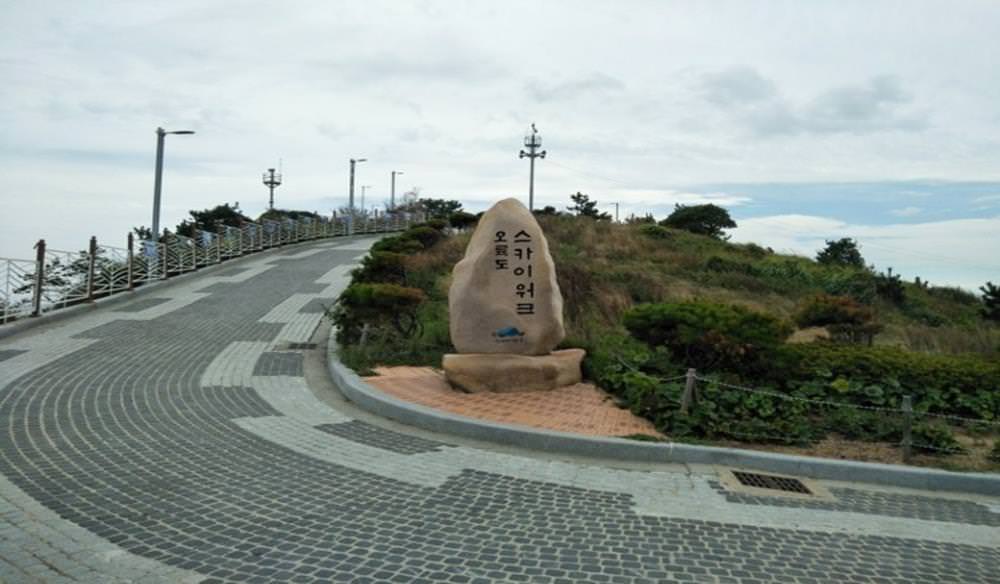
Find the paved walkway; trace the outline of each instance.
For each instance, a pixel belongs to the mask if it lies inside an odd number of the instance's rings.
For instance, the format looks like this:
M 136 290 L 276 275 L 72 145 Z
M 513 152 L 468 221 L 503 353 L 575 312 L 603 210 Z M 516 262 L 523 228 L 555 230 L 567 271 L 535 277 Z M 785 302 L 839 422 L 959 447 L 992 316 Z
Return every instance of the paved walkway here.
M 306 382 L 303 348 L 319 322 L 321 308 L 344 286 L 350 266 L 371 242 L 334 241 L 259 255 L 150 291 L 130 303 L 107 307 L 0 342 L 0 582 L 532 582 L 548 584 L 674 582 L 999 582 L 1000 499 L 948 496 L 826 482 L 836 500 L 808 501 L 735 494 L 724 489 L 713 470 L 548 460 L 540 455 L 479 448 L 447 438 L 406 431 L 318 400 Z
M 631 436 L 640 434 L 658 438 L 662 437 L 653 424 L 617 406 L 610 396 L 591 384 L 581 383 L 548 391 L 467 394 L 453 389 L 445 379 L 443 373 L 428 367 L 387 367 L 375 369 L 377 375 L 364 378 L 369 384 L 398 399 L 464 416 L 491 421 L 594 436 Z

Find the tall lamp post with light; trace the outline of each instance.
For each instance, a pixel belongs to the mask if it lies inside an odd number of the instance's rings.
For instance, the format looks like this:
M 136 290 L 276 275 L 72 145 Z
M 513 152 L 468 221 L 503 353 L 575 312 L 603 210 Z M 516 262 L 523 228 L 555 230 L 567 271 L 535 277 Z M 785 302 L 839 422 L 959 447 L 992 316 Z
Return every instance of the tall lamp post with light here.
M 151 240 L 155 242 L 159 239 L 159 223 L 162 181 L 163 159 L 165 136 L 169 134 L 184 135 L 192 135 L 196 132 L 189 130 L 167 131 L 161 127 L 156 128 L 157 140 L 157 146 L 155 172 L 154 195 Z
M 350 214 L 349 221 L 349 233 L 353 235 L 354 229 L 354 216 L 355 212 L 354 197 L 355 173 L 355 168 L 356 164 L 366 162 L 366 158 L 352 159 L 350 161 L 349 199 L 349 210 Z
M 395 180 L 397 175 L 402 175 L 405 173 L 403 171 L 399 171 L 393 170 L 391 173 L 391 187 L 390 208 L 395 211 Z
M 546 155 L 546 151 L 537 152 L 542 143 L 541 137 L 538 133 L 534 123 L 531 123 L 531 133 L 526 135 L 524 139 L 524 144 L 528 151 L 521 150 L 519 154 L 519 158 L 529 157 L 530 161 L 529 200 L 529 210 L 533 212 L 534 186 L 534 177 L 535 159 L 540 158 L 544 159 Z

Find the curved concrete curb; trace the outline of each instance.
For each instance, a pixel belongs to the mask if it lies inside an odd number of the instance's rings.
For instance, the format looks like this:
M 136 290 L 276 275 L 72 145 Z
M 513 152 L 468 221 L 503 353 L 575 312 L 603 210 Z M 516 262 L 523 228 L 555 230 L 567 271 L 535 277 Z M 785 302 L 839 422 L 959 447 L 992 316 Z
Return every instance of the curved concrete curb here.
M 684 463 L 731 466 L 820 479 L 859 482 L 935 491 L 949 491 L 1000 496 L 1000 476 L 980 473 L 962 473 L 885 464 L 846 461 L 677 443 L 646 443 L 617 438 L 598 438 L 490 422 L 456 415 L 399 400 L 372 387 L 339 361 L 332 338 L 328 352 L 328 368 L 334 383 L 347 398 L 363 409 L 380 416 L 427 430 L 549 452 L 643 462 Z

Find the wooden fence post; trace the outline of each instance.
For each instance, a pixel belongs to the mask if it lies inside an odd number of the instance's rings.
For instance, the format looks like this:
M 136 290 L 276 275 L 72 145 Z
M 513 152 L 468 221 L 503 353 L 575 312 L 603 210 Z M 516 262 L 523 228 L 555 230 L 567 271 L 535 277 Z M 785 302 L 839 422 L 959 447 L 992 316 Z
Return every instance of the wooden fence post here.
M 904 416 L 904 422 L 902 446 L 903 459 L 904 463 L 909 463 L 912 453 L 912 426 L 913 418 L 912 399 L 910 395 L 904 395 L 902 398 L 902 404 L 901 409 Z
M 682 395 L 681 408 L 681 413 L 687 414 L 692 404 L 696 402 L 696 369 L 692 368 L 689 368 L 685 376 L 685 387 Z

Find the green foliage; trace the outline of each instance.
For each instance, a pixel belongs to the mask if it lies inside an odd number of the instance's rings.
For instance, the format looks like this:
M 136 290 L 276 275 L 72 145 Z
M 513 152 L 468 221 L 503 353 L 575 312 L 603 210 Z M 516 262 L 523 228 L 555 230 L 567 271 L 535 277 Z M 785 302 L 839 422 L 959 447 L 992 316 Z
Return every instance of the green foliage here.
M 265 220 L 281 221 L 285 219 L 291 219 L 297 221 L 306 218 L 317 220 L 322 217 L 317 213 L 309 211 L 284 209 L 269 209 L 260 215 L 258 222 Z
M 856 241 L 850 238 L 844 238 L 834 241 L 826 240 L 826 247 L 817 254 L 816 260 L 819 264 L 849 267 L 860 269 L 865 268 L 865 262 L 858 248 Z
M 558 216 L 562 214 L 561 212 L 557 210 L 554 206 L 546 206 L 541 209 L 534 209 L 532 213 L 536 216 Z
M 835 340 L 858 343 L 865 341 L 871 344 L 873 337 L 882 328 L 874 320 L 874 312 L 871 307 L 865 306 L 848 297 L 822 294 L 810 298 L 799 310 L 793 318 L 799 327 L 825 327 Z
M 405 254 L 385 251 L 373 251 L 363 259 L 360 266 L 351 272 L 353 282 L 362 283 L 383 283 L 406 284 L 406 272 L 404 262 Z
M 417 201 L 418 205 L 423 208 L 430 217 L 439 218 L 447 218 L 454 213 L 462 210 L 462 205 L 459 201 L 451 200 L 428 198 L 422 198 Z
M 896 305 L 902 305 L 906 299 L 906 291 L 900 276 L 892 273 L 892 268 L 889 268 L 887 273 L 878 273 L 875 278 L 876 291 L 879 297 L 889 301 Z
M 412 227 L 399 236 L 404 239 L 414 240 L 420 243 L 423 248 L 429 248 L 445 237 L 442 231 L 430 225 Z
M 378 240 L 371 248 L 373 252 L 380 251 L 402 254 L 410 254 L 415 253 L 423 249 L 423 245 L 420 241 L 400 236 L 390 236 Z
M 661 225 L 723 240 L 728 238 L 722 230 L 738 227 L 724 208 L 711 204 L 695 205 L 689 206 L 676 204 L 675 209 L 667 218 L 660 222 Z
M 590 200 L 589 196 L 579 192 L 570 197 L 574 204 L 567 208 L 570 212 L 579 217 L 586 217 L 598 220 L 611 220 L 610 214 L 606 212 L 601 212 L 597 210 L 598 202 Z
M 449 225 L 458 230 L 463 230 L 472 226 L 478 222 L 478 219 L 476 215 L 462 211 L 457 211 L 449 215 L 448 220 Z
M 664 346 L 676 361 L 695 368 L 710 370 L 748 371 L 760 367 L 762 358 L 785 339 L 792 332 L 789 326 L 775 317 L 741 307 L 700 301 L 641 305 L 626 312 L 623 318 L 624 327 L 636 338 L 653 347 Z
M 634 214 L 629 215 L 626 219 L 624 223 L 631 225 L 641 225 L 656 224 L 656 218 L 651 214 L 647 213 L 646 215 L 638 216 Z
M 955 438 L 951 430 L 946 424 L 939 422 L 926 422 L 914 425 L 912 432 L 913 448 L 918 451 L 933 455 L 944 455 L 950 453 L 962 453 L 966 450 Z
M 665 240 L 671 238 L 671 231 L 661 226 L 654 223 L 641 223 L 638 229 L 642 235 L 656 240 Z
M 423 290 L 384 283 L 352 283 L 340 296 L 331 316 L 338 329 L 338 342 L 342 345 L 359 342 L 365 324 L 375 326 L 390 324 L 402 337 L 410 337 L 419 331 L 419 321 L 416 316 L 416 309 L 426 298 Z
M 982 306 L 981 313 L 984 319 L 997 322 L 1000 322 L 1000 286 L 996 286 L 992 282 L 988 282 L 979 289 L 983 292 Z
M 812 391 L 811 395 L 866 405 L 898 407 L 904 395 L 912 395 L 916 411 L 955 415 L 990 420 L 1000 420 L 1000 363 L 970 355 L 960 356 L 919 353 L 883 346 L 870 347 L 825 343 L 782 345 L 772 356 L 772 378 L 794 391 L 818 387 L 812 384 L 820 382 L 820 391 Z
M 212 208 L 199 211 L 194 210 L 188 211 L 192 219 L 184 219 L 177 225 L 175 233 L 188 237 L 193 237 L 195 229 L 215 232 L 220 223 L 238 228 L 243 222 L 249 222 L 250 218 L 244 215 L 239 208 L 238 202 L 232 205 L 226 203 Z
M 989 460 L 995 462 L 1000 463 L 1000 438 L 997 438 L 994 443 L 994 445 L 990 452 L 988 456 Z

